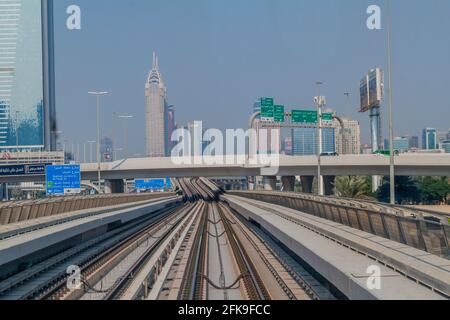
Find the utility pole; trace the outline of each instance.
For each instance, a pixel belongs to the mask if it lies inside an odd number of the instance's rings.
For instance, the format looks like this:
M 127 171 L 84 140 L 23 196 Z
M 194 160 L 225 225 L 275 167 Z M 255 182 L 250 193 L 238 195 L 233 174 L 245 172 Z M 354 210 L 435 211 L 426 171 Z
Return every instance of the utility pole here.
M 318 115 L 317 123 L 317 145 L 318 171 L 317 178 L 318 188 L 318 192 L 319 196 L 324 196 L 324 190 L 323 179 L 321 169 L 321 165 L 322 143 L 322 110 L 323 100 L 321 96 L 320 87 L 324 83 L 320 81 L 316 82 L 317 88 L 317 96 L 315 100 L 317 109 L 317 117 Z
M 388 64 L 388 109 L 389 133 L 390 155 L 390 204 L 396 204 L 395 185 L 395 165 L 394 142 L 393 117 L 393 109 L 392 86 L 392 58 L 391 35 L 391 31 L 392 25 L 390 7 L 390 0 L 387 0 L 387 32 Z
M 91 95 L 92 95 L 96 96 L 97 100 L 97 167 L 98 183 L 99 193 L 102 193 L 101 186 L 101 164 L 100 143 L 100 97 L 104 95 L 108 94 L 108 92 L 96 92 L 90 91 L 92 92 L 87 92 Z

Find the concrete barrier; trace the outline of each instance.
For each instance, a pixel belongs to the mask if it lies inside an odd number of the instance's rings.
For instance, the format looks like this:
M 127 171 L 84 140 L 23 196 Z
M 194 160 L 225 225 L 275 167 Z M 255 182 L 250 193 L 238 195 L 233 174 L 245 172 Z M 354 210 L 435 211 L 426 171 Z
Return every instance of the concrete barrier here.
M 412 208 L 389 207 L 382 204 L 378 206 L 372 202 L 366 204 L 345 199 L 323 198 L 307 195 L 291 193 L 267 192 L 232 191 L 228 194 L 271 203 L 287 207 L 357 229 L 407 245 L 445 258 L 450 259 L 449 233 L 450 225 L 438 222 L 425 220 L 419 211 L 415 217 L 411 215 Z
M 5 225 L 25 221 L 46 217 L 58 215 L 65 213 L 77 211 L 123 204 L 138 202 L 160 197 L 171 196 L 175 194 L 169 193 L 151 193 L 153 194 L 130 195 L 110 195 L 57 198 L 38 200 L 2 203 L 0 206 L 0 225 Z
M 448 260 L 425 253 L 417 249 L 401 246 L 389 240 L 360 231 L 356 231 L 352 228 L 325 219 L 292 209 L 284 209 L 280 206 L 269 203 L 250 201 L 240 197 L 226 195 L 222 198 L 237 212 L 246 219 L 255 223 L 277 240 L 292 251 L 319 274 L 330 282 L 341 292 L 350 299 L 420 299 L 444 299 L 450 295 L 450 276 L 448 270 L 441 267 L 447 265 Z M 375 265 L 380 267 L 381 277 L 383 284 L 381 290 L 371 290 L 367 287 L 368 267 Z M 278 211 L 284 218 L 277 214 Z

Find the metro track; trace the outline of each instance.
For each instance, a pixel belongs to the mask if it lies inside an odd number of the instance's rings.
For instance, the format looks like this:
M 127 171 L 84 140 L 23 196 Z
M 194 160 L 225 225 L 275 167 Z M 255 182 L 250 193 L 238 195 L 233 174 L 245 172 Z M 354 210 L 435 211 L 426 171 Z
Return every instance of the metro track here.
M 163 210 L 108 231 L 43 261 L 20 273 L 0 282 L 0 299 L 43 300 L 252 300 L 305 300 L 334 299 L 333 295 L 281 248 L 262 230 L 243 219 L 224 202 L 220 201 L 221 189 L 206 178 L 177 179 L 173 182 L 183 191 L 184 204 Z M 68 286 L 73 277 L 67 273 L 67 267 L 73 265 L 80 267 L 79 286 L 72 288 Z
M 116 251 L 126 243 L 131 242 L 142 234 L 146 234 L 156 226 L 160 224 L 179 210 L 178 208 L 169 208 L 149 217 L 145 217 L 131 223 L 112 230 L 105 234 L 83 243 L 43 261 L 20 273 L 0 282 L 0 299 L 6 300 L 11 299 L 22 300 L 56 298 L 55 292 L 66 286 L 68 275 L 66 270 L 68 266 L 73 265 L 79 266 L 81 269 L 86 268 L 106 256 Z

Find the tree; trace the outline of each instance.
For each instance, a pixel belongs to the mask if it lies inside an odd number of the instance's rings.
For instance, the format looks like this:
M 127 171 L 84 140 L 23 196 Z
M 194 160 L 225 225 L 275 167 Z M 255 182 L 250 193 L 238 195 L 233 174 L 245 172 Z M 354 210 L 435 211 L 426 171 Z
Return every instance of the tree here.
M 410 177 L 399 176 L 395 178 L 396 200 L 396 204 L 416 204 L 420 203 L 421 199 L 421 195 L 419 187 L 417 182 Z M 377 197 L 380 202 L 390 203 L 390 178 L 386 177 L 383 184 L 380 188 L 377 193 Z
M 441 178 L 428 177 L 418 178 L 418 183 L 419 187 L 422 197 L 422 201 L 427 204 L 441 204 L 447 202 L 450 192 L 450 184 L 448 178 L 445 177 Z
M 336 195 L 340 197 L 358 199 L 369 199 L 373 197 L 371 191 L 371 187 L 370 183 L 366 177 L 356 176 L 341 176 L 336 178 L 334 185 Z

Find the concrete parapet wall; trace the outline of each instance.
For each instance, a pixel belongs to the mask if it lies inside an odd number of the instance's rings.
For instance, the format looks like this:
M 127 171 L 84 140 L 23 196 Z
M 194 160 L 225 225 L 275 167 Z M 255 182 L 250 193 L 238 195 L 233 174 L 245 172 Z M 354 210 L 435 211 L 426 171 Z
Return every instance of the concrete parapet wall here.
M 324 219 L 291 209 L 285 209 L 281 206 L 234 196 L 224 195 L 223 199 L 228 202 L 231 207 L 245 218 L 256 223 L 293 252 L 350 299 L 389 299 L 443 299 L 450 296 L 450 270 L 447 260 L 395 242 Z M 374 290 L 367 287 L 368 269 L 372 266 L 378 266 L 381 271 L 381 289 Z
M 166 196 L 169 197 L 175 195 L 172 193 L 153 193 L 149 194 L 129 195 L 106 195 L 96 196 L 74 197 L 48 199 L 35 201 L 26 201 L 5 203 L 3 206 L 0 206 L 0 225 L 5 225 L 45 217 L 53 216 L 75 211 L 97 208 L 149 200 Z
M 419 213 L 416 217 L 410 216 L 404 216 L 400 209 L 396 212 L 395 208 L 379 208 L 369 204 L 365 206 L 350 202 L 346 203 L 345 200 L 339 201 L 332 199 L 325 201 L 325 199 L 307 195 L 290 193 L 268 192 L 246 192 L 237 191 L 227 193 L 247 198 L 276 204 L 297 210 L 357 229 L 407 245 L 445 258 L 450 259 L 450 249 L 449 245 L 450 241 L 450 225 L 434 221 L 429 221 L 422 218 Z
M 148 200 L 124 208 L 125 204 L 121 205 L 108 207 L 108 209 L 90 209 L 76 213 L 77 217 L 74 217 L 70 214 L 59 216 L 47 217 L 40 220 L 36 220 L 36 225 L 29 223 L 14 225 L 4 226 L 2 231 L 0 227 L 0 267 L 6 264 L 28 256 L 57 244 L 105 227 L 113 223 L 117 223 L 124 224 L 134 220 L 154 213 L 167 207 L 178 205 L 181 200 L 176 197 L 171 197 L 167 199 L 159 198 L 154 201 Z

